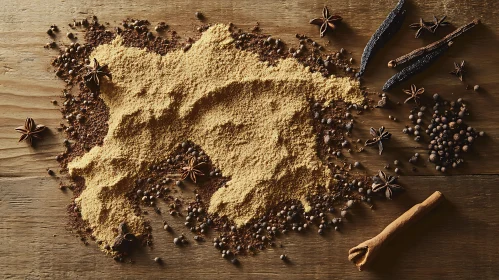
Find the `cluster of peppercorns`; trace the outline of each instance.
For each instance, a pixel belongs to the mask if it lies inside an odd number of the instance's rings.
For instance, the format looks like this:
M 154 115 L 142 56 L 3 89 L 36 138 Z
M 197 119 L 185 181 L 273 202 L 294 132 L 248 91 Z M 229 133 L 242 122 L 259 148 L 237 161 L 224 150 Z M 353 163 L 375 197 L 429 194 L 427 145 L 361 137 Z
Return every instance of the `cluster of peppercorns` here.
M 230 259 L 231 263 L 235 265 L 239 265 L 239 261 L 237 258 L 237 253 L 232 252 L 230 249 L 225 249 L 229 247 L 228 245 L 227 247 L 227 241 L 228 241 L 226 237 L 220 237 L 222 238 L 215 237 L 213 240 L 213 244 L 216 249 L 220 250 L 221 256 L 226 259 Z M 238 246 L 238 251 L 241 251 L 240 246 Z M 250 250 L 250 248 L 247 249 Z
M 461 97 L 456 101 L 449 102 L 442 100 L 437 94 L 434 95 L 435 103 L 433 108 L 434 112 L 430 123 L 426 132 L 430 137 L 430 142 L 428 147 L 430 155 L 428 160 L 435 164 L 438 171 L 445 172 L 450 167 L 455 168 L 463 162 L 462 154 L 468 152 L 471 146 L 475 141 L 477 137 L 484 136 L 484 132 L 478 132 L 473 128 L 464 123 L 463 118 L 470 114 L 467 108 Z
M 416 142 L 418 142 L 421 140 L 421 136 L 423 120 L 424 113 L 426 110 L 426 106 L 422 106 L 418 109 L 413 109 L 410 111 L 409 120 L 413 123 L 413 127 L 412 125 L 410 126 L 406 125 L 406 127 L 401 131 L 405 134 L 413 135 Z
M 320 153 L 326 160 L 330 160 L 332 155 L 337 158 L 342 157 L 342 150 L 345 150 L 350 153 L 354 148 L 356 151 L 357 144 L 361 140 L 348 140 L 346 136 L 350 136 L 354 126 L 354 120 L 351 111 L 356 110 L 359 114 L 366 108 L 362 105 L 355 105 L 357 104 L 348 105 L 341 102 L 330 103 L 325 105 L 319 102 L 311 102 L 311 111 L 314 122 L 314 129 L 318 138 Z M 361 164 L 354 164 L 354 167 L 359 167 Z
M 146 26 L 150 25 L 149 21 L 148 20 L 132 19 L 127 19 L 122 22 L 122 26 L 127 29 L 128 28 L 136 30 L 138 32 L 146 32 L 148 31 L 148 27 Z
M 268 62 L 273 65 L 276 64 L 278 59 L 292 57 L 296 59 L 305 66 L 308 66 L 311 72 L 319 72 L 325 77 L 329 77 L 330 75 L 339 71 L 352 77 L 357 70 L 353 66 L 353 59 L 346 50 L 342 48 L 338 51 L 333 53 L 324 53 L 324 48 L 315 41 L 302 34 L 296 34 L 296 38 L 300 41 L 298 47 L 288 47 L 279 39 L 273 38 L 269 35 L 261 34 L 257 32 L 246 33 L 239 29 L 232 33 L 232 36 L 235 40 L 235 46 L 240 49 L 253 51 L 259 54 L 261 59 Z
M 190 231 L 196 233 L 205 234 L 208 230 L 208 229 L 213 223 L 211 219 L 207 217 L 205 211 L 201 206 L 195 207 L 189 205 L 186 210 L 187 214 L 184 225 L 189 228 Z M 196 198 L 199 203 L 199 196 L 196 196 Z

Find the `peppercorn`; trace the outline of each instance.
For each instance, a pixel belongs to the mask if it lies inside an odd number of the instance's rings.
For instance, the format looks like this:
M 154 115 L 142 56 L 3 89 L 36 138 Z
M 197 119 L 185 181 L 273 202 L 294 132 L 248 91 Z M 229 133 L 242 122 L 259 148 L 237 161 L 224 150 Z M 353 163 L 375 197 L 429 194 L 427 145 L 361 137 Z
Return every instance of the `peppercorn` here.
M 347 215 L 347 211 L 346 210 L 342 210 L 340 213 L 341 217 L 345 217 Z
M 353 200 L 348 200 L 347 203 L 347 207 L 350 208 L 353 206 L 355 201 Z

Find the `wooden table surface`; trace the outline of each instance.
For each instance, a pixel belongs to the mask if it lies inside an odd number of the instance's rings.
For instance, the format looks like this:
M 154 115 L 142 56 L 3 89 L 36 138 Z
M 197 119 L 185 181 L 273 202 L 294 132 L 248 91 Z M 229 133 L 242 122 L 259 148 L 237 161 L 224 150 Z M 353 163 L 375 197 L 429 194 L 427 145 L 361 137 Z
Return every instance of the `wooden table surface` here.
M 60 110 L 49 101 L 61 95 L 63 83 L 55 77 L 50 63 L 56 52 L 42 48 L 50 40 L 45 32 L 52 23 L 60 26 L 64 35 L 71 20 L 95 15 L 114 26 L 126 17 L 145 18 L 154 23 L 164 20 L 184 38 L 193 34 L 198 22 L 194 15 L 195 11 L 204 12 L 208 22 L 232 23 L 249 30 L 258 20 L 264 32 L 296 45 L 295 33 L 304 33 L 333 50 L 345 48 L 357 62 L 367 41 L 395 4 L 396 0 L 330 0 L 325 2 L 333 12 L 343 15 L 344 25 L 321 40 L 316 26 L 308 24 L 309 19 L 320 15 L 324 1 L 213 0 L 207 1 L 132 1 L 118 0 L 96 1 L 91 0 L 65 1 L 18 0 L 14 2 L 3 1 L 0 12 L 0 278 L 51 279 L 95 279 L 112 278 L 129 279 L 166 278 L 171 279 L 214 278 L 287 279 L 292 278 L 365 279 L 497 279 L 499 275 L 499 190 L 499 149 L 498 136 L 499 77 L 497 73 L 499 20 L 499 1 L 434 0 L 408 1 L 406 22 L 400 32 L 377 56 L 365 76 L 365 85 L 376 92 L 394 72 L 386 67 L 387 61 L 433 41 L 474 18 L 480 18 L 483 24 L 457 40 L 451 50 L 426 72 L 403 84 L 406 88 L 412 83 L 425 87 L 427 96 L 437 92 L 447 98 L 463 98 L 468 101 L 472 113 L 468 122 L 473 126 L 487 133 L 467 156 L 465 166 L 444 176 L 422 162 L 415 173 L 407 161 L 414 152 L 420 152 L 427 159 L 423 144 L 419 144 L 400 132 L 406 123 L 409 105 L 399 106 L 395 109 L 375 110 L 357 117 L 353 137 L 367 139 L 369 126 L 384 126 L 395 135 L 380 157 L 373 148 L 353 156 L 364 165 L 363 173 L 372 174 L 397 158 L 403 163 L 400 181 L 408 191 L 393 201 L 377 203 L 374 211 L 364 207 L 356 208 L 340 233 L 330 232 L 323 237 L 315 233 L 316 229 L 304 234 L 290 234 L 278 240 L 284 246 L 264 251 L 255 256 L 241 258 L 241 267 L 235 267 L 222 258 L 209 242 L 178 248 L 172 243 L 173 236 L 161 230 L 161 219 L 152 219 L 155 236 L 155 250 L 146 249 L 135 256 L 136 264 L 119 264 L 100 252 L 94 244 L 85 247 L 67 228 L 65 208 L 70 201 L 71 193 L 58 190 L 58 180 L 47 175 L 46 168 L 58 170 L 55 156 L 63 150 L 63 135 L 55 130 L 61 119 Z M 370 271 L 359 272 L 347 259 L 348 249 L 373 236 L 391 221 L 415 203 L 422 200 L 436 190 L 441 190 L 448 201 L 399 239 L 395 240 Z M 52 133 L 36 150 L 16 141 L 20 135 L 13 130 L 29 116 L 48 126 Z M 406 26 L 422 17 L 429 20 L 434 16 L 447 15 L 454 26 L 420 39 L 413 39 L 414 32 Z M 468 73 L 464 84 L 447 73 L 453 69 L 453 61 L 467 60 Z M 403 101 L 406 97 L 398 86 L 388 94 L 393 101 Z M 483 90 L 478 93 L 465 89 L 465 84 L 479 84 Z M 178 233 L 185 230 L 180 220 L 170 219 Z M 151 259 L 157 256 L 163 257 L 165 264 L 159 267 Z M 290 262 L 286 264 L 278 258 L 283 252 L 289 256 Z M 388 114 L 398 117 L 398 123 L 388 120 Z

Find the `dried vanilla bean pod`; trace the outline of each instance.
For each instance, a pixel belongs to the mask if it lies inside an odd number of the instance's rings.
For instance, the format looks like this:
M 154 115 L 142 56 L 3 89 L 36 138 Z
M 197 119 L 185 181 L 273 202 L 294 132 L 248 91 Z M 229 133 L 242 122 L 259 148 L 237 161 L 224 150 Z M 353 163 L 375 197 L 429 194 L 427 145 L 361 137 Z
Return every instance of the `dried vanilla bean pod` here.
M 453 44 L 452 40 L 445 45 L 442 46 L 436 50 L 426 55 L 419 60 L 410 65 L 403 69 L 399 72 L 394 75 L 387 81 L 383 87 L 382 91 L 387 91 L 396 84 L 409 79 L 413 75 L 420 72 L 425 69 L 430 65 L 442 54 Z
M 440 40 L 423 47 L 417 49 L 411 52 L 396 59 L 388 61 L 388 67 L 393 68 L 401 65 L 418 58 L 439 48 L 445 45 L 454 39 L 462 34 L 480 23 L 481 20 L 475 19 L 473 21 L 467 24 L 460 27 Z
M 361 60 L 359 72 L 357 74 L 358 77 L 362 76 L 366 68 L 369 61 L 382 46 L 399 30 L 402 24 L 406 10 L 401 10 L 406 0 L 400 0 L 394 9 L 390 13 L 380 26 L 372 36 L 366 46 L 363 53 Z

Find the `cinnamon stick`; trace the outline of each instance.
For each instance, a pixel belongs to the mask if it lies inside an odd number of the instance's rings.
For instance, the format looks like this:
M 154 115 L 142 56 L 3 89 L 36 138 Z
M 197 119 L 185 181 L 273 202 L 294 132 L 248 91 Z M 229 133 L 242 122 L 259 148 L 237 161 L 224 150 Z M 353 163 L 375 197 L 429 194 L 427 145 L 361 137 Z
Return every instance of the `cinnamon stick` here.
M 355 247 L 349 250 L 349 254 L 348 259 L 356 265 L 360 271 L 369 265 L 384 246 L 394 237 L 405 229 L 410 225 L 424 216 L 439 204 L 444 198 L 443 193 L 436 191 L 424 201 L 415 205 L 404 213 L 391 223 L 380 233 L 376 236 L 368 240 L 361 243 Z
M 410 61 L 414 60 L 424 55 L 434 51 L 447 44 L 451 41 L 457 37 L 480 23 L 480 19 L 474 19 L 473 21 L 458 28 L 454 31 L 443 38 L 426 46 L 417 49 L 407 54 L 395 59 L 388 62 L 388 67 L 393 68 L 406 63 Z

